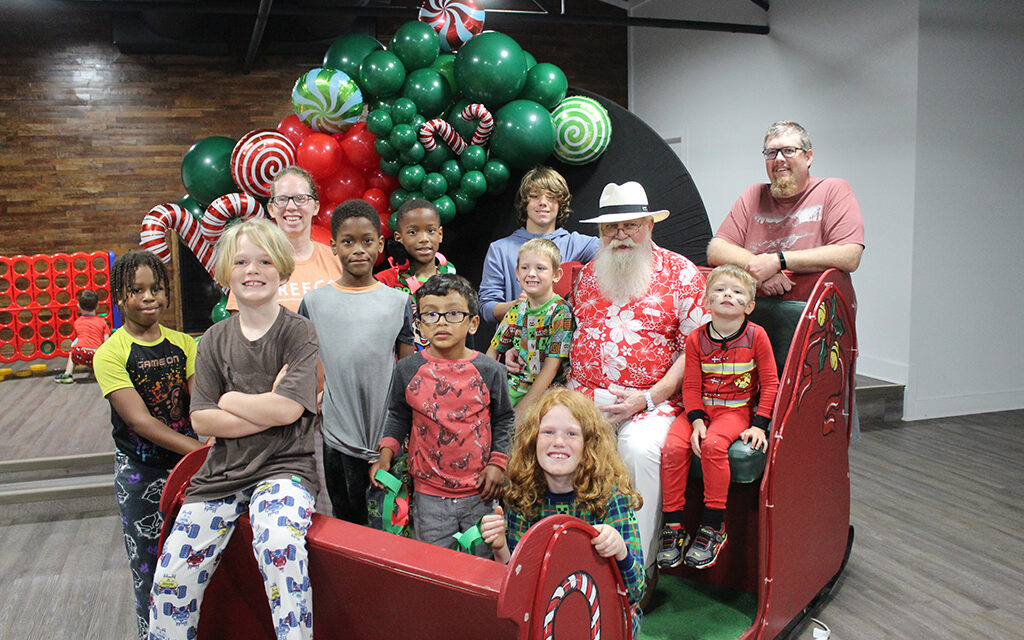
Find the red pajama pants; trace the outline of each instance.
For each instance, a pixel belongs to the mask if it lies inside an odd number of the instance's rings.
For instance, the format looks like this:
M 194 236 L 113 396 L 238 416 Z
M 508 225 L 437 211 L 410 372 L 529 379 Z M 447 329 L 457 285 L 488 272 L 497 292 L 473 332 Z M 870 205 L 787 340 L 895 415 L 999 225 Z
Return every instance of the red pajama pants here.
M 728 458 L 728 448 L 750 426 L 751 412 L 748 406 L 734 407 L 710 406 L 706 405 L 704 409 L 708 415 L 707 434 L 700 446 L 700 461 L 704 482 L 704 503 L 707 508 L 725 509 L 731 475 Z M 661 476 L 664 512 L 681 511 L 685 504 L 685 495 L 692 454 L 691 438 L 693 427 L 684 414 L 676 418 L 670 428 L 662 449 Z

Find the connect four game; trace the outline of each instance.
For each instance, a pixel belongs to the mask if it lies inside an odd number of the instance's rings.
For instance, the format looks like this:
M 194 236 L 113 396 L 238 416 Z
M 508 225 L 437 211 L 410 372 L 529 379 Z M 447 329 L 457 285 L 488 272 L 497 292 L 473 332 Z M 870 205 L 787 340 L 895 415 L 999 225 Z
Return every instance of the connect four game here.
M 68 356 L 74 337 L 73 324 L 78 315 L 76 294 L 83 289 L 91 289 L 96 292 L 99 302 L 96 314 L 105 318 L 113 329 L 120 325 L 116 306 L 111 304 L 109 285 L 110 266 L 113 260 L 113 252 L 97 252 L 45 255 L 0 257 L 0 362 L 5 363 Z

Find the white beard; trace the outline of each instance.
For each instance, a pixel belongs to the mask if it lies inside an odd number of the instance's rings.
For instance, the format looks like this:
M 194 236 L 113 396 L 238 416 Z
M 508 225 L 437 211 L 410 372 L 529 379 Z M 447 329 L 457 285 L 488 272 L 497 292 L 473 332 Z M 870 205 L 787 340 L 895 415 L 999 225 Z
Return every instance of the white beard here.
M 651 281 L 651 266 L 653 255 L 652 244 L 649 239 L 642 243 L 638 243 L 629 238 L 624 240 L 613 240 L 607 245 L 601 247 L 594 259 L 594 271 L 597 284 L 602 295 L 613 303 L 620 306 L 641 297 L 646 293 Z M 629 246 L 634 248 L 628 251 L 614 251 L 616 246 Z

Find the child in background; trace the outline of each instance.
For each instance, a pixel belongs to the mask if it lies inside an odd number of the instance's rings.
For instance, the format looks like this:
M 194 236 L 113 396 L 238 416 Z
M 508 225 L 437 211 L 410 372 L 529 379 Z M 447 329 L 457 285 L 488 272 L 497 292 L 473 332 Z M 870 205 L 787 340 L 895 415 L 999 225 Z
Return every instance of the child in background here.
M 396 356 L 403 357 L 414 352 L 411 303 L 408 295 L 384 285 L 373 277 L 372 269 L 383 244 L 380 228 L 380 217 L 372 206 L 360 199 L 345 201 L 335 209 L 331 218 L 332 246 L 341 265 L 342 275 L 337 281 L 308 293 L 300 304 L 299 313 L 313 321 L 321 344 L 321 361 L 325 376 L 322 408 L 323 454 L 326 485 L 335 517 L 361 525 L 369 524 L 368 497 L 370 463 L 377 458 L 377 444 L 382 436 Z M 379 504 L 384 494 L 370 496 L 374 503 Z
M 633 638 L 637 636 L 642 613 L 638 605 L 645 589 L 644 565 L 635 512 L 642 504 L 642 498 L 633 488 L 628 472 L 618 455 L 616 441 L 612 428 L 593 403 L 582 394 L 562 388 L 554 388 L 543 395 L 529 410 L 515 437 L 508 465 L 509 482 L 503 499 L 509 513 L 503 514 L 501 507 L 481 520 L 481 535 L 494 551 L 495 560 L 507 563 L 519 541 L 529 528 L 547 516 L 561 514 L 576 516 L 599 530 L 592 543 L 600 557 L 615 558 L 627 589 L 633 625 Z
M 558 247 L 563 262 L 577 261 L 585 264 L 593 259 L 601 245 L 598 238 L 568 231 L 562 228 L 572 211 L 569 206 L 571 195 L 564 177 L 556 171 L 546 166 L 537 166 L 524 175 L 515 198 L 515 206 L 518 221 L 522 226 L 511 235 L 491 243 L 485 258 L 480 285 L 480 296 L 484 318 L 495 322 L 500 321 L 508 310 L 523 299 L 516 275 L 518 248 L 528 240 L 539 237 L 549 239 Z
M 418 198 L 405 201 L 396 212 L 396 225 L 398 229 L 394 234 L 395 240 L 401 244 L 408 256 L 407 261 L 397 265 L 391 257 L 391 268 L 377 273 L 376 278 L 386 285 L 409 294 L 411 300 L 420 286 L 431 276 L 441 273 L 456 273 L 455 269 L 438 250 L 443 237 L 443 230 L 436 206 L 428 200 Z M 416 347 L 422 349 L 428 346 L 426 340 L 416 334 Z M 413 303 L 413 315 L 417 312 Z
M 452 273 L 431 277 L 416 293 L 419 329 L 431 346 L 397 363 L 379 460 L 370 468 L 370 477 L 375 486 L 381 487 L 374 477 L 378 469 L 388 470 L 403 441 L 409 436 L 408 468 L 413 478 L 412 518 L 416 540 L 455 549 L 454 534 L 467 530 L 493 509 L 491 503 L 499 496 L 503 484 L 507 448 L 515 422 L 503 368 L 493 360 L 466 346 L 466 337 L 476 331 L 479 321 L 479 300 L 467 280 Z M 476 555 L 491 558 L 490 547 L 480 544 L 473 550 Z
M 526 297 L 505 314 L 490 344 L 487 355 L 496 359 L 510 349 L 515 349 L 525 364 L 522 370 L 508 373 L 508 384 L 518 423 L 530 405 L 546 391 L 552 383 L 564 385 L 568 367 L 568 358 L 573 330 L 573 318 L 571 310 L 565 300 L 553 292 L 553 286 L 562 276 L 560 253 L 554 243 L 544 238 L 536 238 L 525 242 L 519 250 L 516 277 Z
M 78 309 L 78 317 L 73 323 L 75 338 L 71 346 L 71 352 L 64 372 L 56 376 L 54 381 L 58 383 L 70 384 L 74 382 L 73 375 L 75 365 L 92 367 L 95 351 L 110 335 L 110 330 L 105 320 L 96 315 L 98 300 L 97 294 L 93 290 L 84 289 L 79 291 L 77 295 Z
M 110 403 L 113 439 L 116 445 L 114 487 L 123 530 L 126 549 L 133 577 L 139 639 L 148 638 L 149 598 L 163 518 L 158 509 L 162 489 L 171 470 L 184 454 L 201 447 L 189 419 L 189 404 L 196 357 L 196 341 L 188 335 L 163 327 L 159 321 L 168 304 L 167 289 L 169 278 L 163 263 L 151 252 L 131 251 L 117 258 L 110 273 L 111 296 L 121 309 L 124 325 L 97 349 L 93 359 L 95 372 L 101 391 Z
M 266 219 L 253 219 L 230 227 L 219 240 L 214 270 L 218 283 L 235 291 L 240 313 L 210 327 L 199 344 L 191 418 L 199 433 L 217 438 L 187 489 L 183 504 L 166 539 L 153 584 L 150 629 L 153 638 L 194 639 L 205 590 L 241 514 L 249 514 L 253 536 L 252 544 L 270 603 L 273 625 L 280 639 L 312 639 L 312 596 L 309 586 L 305 535 L 311 521 L 319 482 L 314 456 L 314 425 L 317 409 L 317 338 L 311 322 L 278 304 L 278 289 L 293 270 L 292 248 L 283 232 Z
M 738 438 L 755 449 L 767 450 L 766 435 L 778 387 L 778 377 L 772 347 L 764 329 L 745 318 L 755 307 L 756 280 L 741 267 L 725 264 L 714 269 L 707 277 L 705 304 L 711 315 L 711 321 L 687 336 L 685 369 L 682 390 L 685 413 L 673 421 L 663 447 L 661 477 L 663 497 L 663 518 L 662 545 L 657 557 L 658 567 L 674 567 L 685 561 L 688 566 L 701 569 L 713 566 L 727 538 L 724 520 L 730 477 L 728 449 Z M 690 538 L 682 527 L 686 488 L 692 453 L 700 457 L 704 486 L 704 507 L 701 525 L 693 544 L 683 557 L 682 552 Z

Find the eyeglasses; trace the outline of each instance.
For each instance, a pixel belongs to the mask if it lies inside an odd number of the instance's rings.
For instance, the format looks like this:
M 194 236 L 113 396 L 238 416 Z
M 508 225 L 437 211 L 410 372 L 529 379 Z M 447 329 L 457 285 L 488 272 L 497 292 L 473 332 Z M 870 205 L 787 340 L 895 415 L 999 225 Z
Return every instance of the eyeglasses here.
M 634 236 L 645 225 L 637 222 L 625 222 L 627 223 L 607 224 L 600 225 L 600 231 L 603 236 L 610 237 L 616 236 L 620 230 L 624 231 L 627 236 Z
M 422 312 L 417 314 L 418 320 L 423 323 L 429 325 L 437 324 L 443 316 L 447 324 L 459 324 L 472 314 L 462 311 L 448 311 L 443 313 L 437 312 Z
M 279 208 L 285 208 L 290 200 L 294 202 L 296 206 L 301 207 L 305 205 L 312 200 L 316 199 L 315 197 L 309 194 L 298 194 L 290 196 L 282 195 L 274 196 L 269 199 L 270 203 Z
M 762 152 L 766 160 L 771 160 L 776 158 L 780 152 L 785 158 L 791 158 L 795 156 L 798 151 L 806 151 L 806 149 L 798 147 L 784 147 L 782 148 L 772 148 L 764 149 Z

